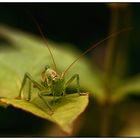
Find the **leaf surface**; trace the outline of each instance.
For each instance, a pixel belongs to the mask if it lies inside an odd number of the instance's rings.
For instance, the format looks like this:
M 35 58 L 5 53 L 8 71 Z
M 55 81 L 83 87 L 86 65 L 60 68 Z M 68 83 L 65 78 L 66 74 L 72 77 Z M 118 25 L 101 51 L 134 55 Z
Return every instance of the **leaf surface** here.
M 75 119 L 83 112 L 88 104 L 88 94 L 83 96 L 79 96 L 78 94 L 71 94 L 57 100 L 56 102 L 52 107 L 54 111 L 55 112 L 51 115 L 50 116 L 50 111 L 47 107 L 38 96 L 33 100 L 35 101 L 30 102 L 23 100 L 19 100 L 11 98 L 2 98 L 1 97 L 0 102 L 7 105 L 11 105 L 15 107 L 31 113 L 39 117 L 46 119 L 55 123 L 60 126 L 62 130 L 68 133 L 71 133 L 72 131 L 72 124 Z M 47 100 L 53 97 L 50 97 L 45 100 Z

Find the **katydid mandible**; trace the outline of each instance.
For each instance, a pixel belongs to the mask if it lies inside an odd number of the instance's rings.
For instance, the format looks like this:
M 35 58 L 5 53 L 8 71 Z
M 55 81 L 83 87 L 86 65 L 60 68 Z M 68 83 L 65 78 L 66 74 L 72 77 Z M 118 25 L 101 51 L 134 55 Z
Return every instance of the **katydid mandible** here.
M 100 45 L 102 43 L 110 38 L 119 34 L 122 32 L 132 29 L 130 28 L 124 29 L 112 34 L 101 40 L 94 45 L 89 48 L 70 64 L 65 70 L 65 71 L 60 74 L 57 71 L 57 69 L 52 52 L 47 43 L 47 40 L 40 27 L 38 23 L 36 23 L 42 37 L 51 56 L 52 61 L 54 66 L 54 69 L 50 68 L 48 65 L 46 66 L 45 67 L 41 74 L 41 81 L 40 83 L 35 80 L 34 79 L 27 71 L 25 74 L 20 88 L 18 97 L 15 98 L 18 99 L 22 99 L 22 91 L 28 79 L 29 81 L 29 86 L 28 95 L 26 100 L 29 101 L 31 100 L 31 87 L 36 88 L 39 90 L 38 95 L 40 98 L 53 114 L 53 110 L 52 107 L 47 100 L 44 99 L 44 96 L 48 96 L 52 95 L 54 98 L 55 101 L 55 97 L 64 97 L 66 94 L 66 89 L 75 79 L 76 81 L 77 88 L 77 92 L 80 96 L 86 94 L 80 93 L 79 75 L 80 74 L 75 74 L 67 81 L 65 81 L 65 76 L 69 69 L 83 56 L 93 49 L 94 49 Z

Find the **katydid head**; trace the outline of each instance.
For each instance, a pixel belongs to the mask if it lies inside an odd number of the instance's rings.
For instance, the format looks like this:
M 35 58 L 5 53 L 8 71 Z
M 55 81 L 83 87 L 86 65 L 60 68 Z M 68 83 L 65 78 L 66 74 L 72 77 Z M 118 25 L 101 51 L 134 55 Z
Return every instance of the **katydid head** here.
M 57 72 L 52 69 L 48 68 L 50 69 L 47 69 L 46 73 L 48 77 L 49 77 L 53 80 L 55 81 L 59 79 L 60 77 L 57 73 Z
M 54 81 L 55 81 L 61 78 L 60 77 L 59 75 L 56 71 L 52 69 L 47 65 L 46 67 L 45 65 L 45 68 L 42 72 L 41 74 L 42 82 L 46 82 L 48 80 L 46 79 L 50 79 Z

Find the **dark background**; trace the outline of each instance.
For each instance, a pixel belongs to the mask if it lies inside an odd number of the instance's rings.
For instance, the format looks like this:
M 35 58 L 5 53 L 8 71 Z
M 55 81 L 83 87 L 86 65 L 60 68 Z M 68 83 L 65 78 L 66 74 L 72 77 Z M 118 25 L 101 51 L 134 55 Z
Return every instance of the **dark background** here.
M 82 52 L 88 47 L 89 47 L 94 43 L 107 36 L 109 31 L 110 25 L 111 12 L 110 8 L 107 3 L 0 3 L 0 24 L 5 24 L 16 28 L 24 31 L 40 35 L 35 24 L 31 18 L 30 14 L 37 20 L 41 27 L 43 31 L 47 36 L 50 39 L 57 42 L 65 42 L 73 44 Z M 13 136 L 22 135 L 27 136 L 33 134 L 38 136 L 43 128 L 44 130 L 44 120 L 38 118 L 26 113 L 19 110 L 16 110 L 11 107 L 7 110 L 1 108 L 0 119 L 0 136 Z M 134 29 L 132 33 L 133 36 L 129 45 L 132 46 L 128 52 L 129 57 L 128 58 L 129 62 L 128 67 L 128 75 L 133 75 L 140 72 L 139 58 L 140 50 L 139 43 L 140 45 L 139 37 L 140 33 L 139 29 L 140 21 L 139 15 L 140 15 L 140 4 L 131 4 L 132 20 L 132 26 L 134 26 Z M 87 129 L 90 123 L 90 119 L 83 129 L 76 135 L 83 136 L 98 136 L 98 127 L 93 134 L 93 131 L 91 130 L 96 128 Z M 139 96 L 134 96 L 130 98 L 134 101 L 139 102 Z M 16 121 L 17 113 L 20 119 Z M 47 122 L 48 124 L 47 128 L 49 129 L 50 123 L 51 122 Z M 94 119 L 99 118 L 96 115 Z M 37 125 L 39 127 L 33 127 Z M 95 110 L 95 112 L 99 109 Z
M 82 51 L 94 44 L 96 42 L 107 36 L 109 31 L 111 18 L 111 9 L 109 6 L 110 3 L 0 3 L 0 23 L 15 27 L 18 29 L 40 35 L 36 26 L 31 16 L 35 18 L 40 25 L 43 31 L 49 39 L 59 42 L 65 42 L 70 43 L 75 45 Z M 134 74 L 140 72 L 140 67 L 137 63 L 139 56 L 140 49 L 136 43 L 139 43 L 139 25 L 140 21 L 139 14 L 140 12 L 139 7 L 140 5 L 135 3 L 120 3 L 123 4 L 130 4 L 131 10 L 131 20 L 133 28 L 133 34 L 137 36 L 131 36 L 131 42 L 134 47 L 130 47 L 131 56 L 129 62 L 129 69 L 128 74 Z
M 47 36 L 47 37 L 55 41 L 72 43 L 79 47 L 89 46 L 95 42 L 97 40 L 101 39 L 101 37 L 105 37 L 107 35 L 109 26 L 110 18 L 110 10 L 107 4 L 101 3 L 103 4 L 95 3 L 26 3 L 16 4 L 18 3 L 13 3 L 9 4 L 5 3 L 1 3 L 0 6 L 0 22 L 4 24 L 7 24 L 26 31 L 31 32 L 38 34 L 38 31 L 36 26 L 32 18 L 31 19 L 31 15 L 35 18 L 40 25 L 44 33 L 45 32 Z

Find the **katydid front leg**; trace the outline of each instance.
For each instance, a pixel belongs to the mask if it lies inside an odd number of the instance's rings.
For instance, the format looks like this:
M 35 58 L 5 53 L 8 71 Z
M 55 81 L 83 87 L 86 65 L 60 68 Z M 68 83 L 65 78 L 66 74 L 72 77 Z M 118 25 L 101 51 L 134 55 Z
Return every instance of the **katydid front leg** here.
M 77 74 L 75 74 L 66 82 L 65 87 L 68 87 L 76 78 L 77 86 L 77 91 L 80 96 L 80 88 L 79 79 L 79 75 Z
M 51 106 L 48 101 L 43 98 L 43 96 L 49 96 L 51 94 L 46 92 L 49 92 L 46 90 L 42 91 L 41 90 L 38 94 L 38 95 L 40 98 L 49 109 L 50 109 L 52 115 L 53 111 L 53 110 Z
M 38 93 L 38 95 L 45 104 L 51 111 L 51 115 L 52 113 L 53 112 L 51 107 L 47 101 L 45 101 L 45 99 L 41 96 L 46 96 L 51 94 L 46 92 L 49 92 L 46 90 L 42 90 L 45 88 L 36 81 L 34 80 L 33 79 L 29 73 L 25 73 L 21 86 L 18 97 L 15 98 L 18 99 L 22 99 L 21 94 L 24 87 L 28 79 L 29 81 L 29 89 L 27 101 L 30 101 L 31 97 L 31 84 L 32 84 L 37 88 L 39 88 L 37 89 L 41 91 Z
M 38 90 L 42 90 L 43 88 L 43 86 L 37 82 L 38 81 L 33 80 L 32 76 L 28 73 L 25 73 L 21 86 L 18 97 L 15 98 L 18 99 L 22 99 L 21 95 L 24 87 L 28 79 L 29 81 L 29 87 L 28 96 L 27 100 L 29 101 L 31 98 L 31 84 L 35 85 L 36 88 L 38 88 Z

